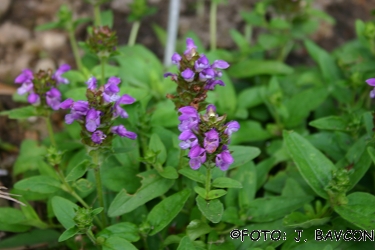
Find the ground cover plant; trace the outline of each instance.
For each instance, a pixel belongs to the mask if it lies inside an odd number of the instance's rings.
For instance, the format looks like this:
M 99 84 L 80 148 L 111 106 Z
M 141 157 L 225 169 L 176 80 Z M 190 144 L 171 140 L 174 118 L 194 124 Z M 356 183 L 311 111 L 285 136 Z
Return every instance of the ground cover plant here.
M 7 232 L 7 237 L 0 241 L 0 249 L 28 246 L 41 249 L 317 249 L 375 249 L 375 160 L 373 99 L 375 95 L 375 42 L 375 23 L 357 20 L 355 24 L 357 38 L 328 53 L 308 38 L 317 29 L 320 22 L 335 22 L 330 16 L 313 8 L 310 1 L 258 1 L 251 12 L 240 13 L 246 23 L 245 32 L 232 29 L 229 34 L 237 46 L 235 50 L 216 49 L 216 5 L 226 5 L 223 1 L 211 0 L 210 25 L 210 49 L 205 49 L 198 37 L 193 32 L 179 39 L 176 51 L 171 58 L 172 66 L 166 68 L 150 50 L 135 42 L 142 18 L 155 12 L 143 0 L 134 0 L 130 20 L 135 23 L 127 45 L 118 44 L 117 32 L 112 29 L 113 16 L 99 9 L 104 0 L 91 0 L 95 10 L 93 19 L 74 19 L 68 6 L 61 6 L 55 22 L 42 25 L 38 29 L 61 29 L 68 32 L 77 67 L 63 64 L 56 70 L 46 69 L 35 72 L 25 68 L 14 81 L 19 87 L 14 98 L 25 103 L 24 107 L 0 113 L 14 119 L 24 119 L 35 116 L 44 118 L 49 137 L 41 141 L 24 140 L 13 168 L 14 187 L 0 187 L 0 198 L 9 200 L 9 207 L 0 207 L 0 231 Z M 292 51 L 304 49 L 313 63 L 290 66 L 285 62 Z M 55 132 L 50 119 L 53 112 L 65 112 L 65 128 Z M 81 23 L 87 23 L 88 39 L 78 42 L 73 33 Z M 155 27 L 161 42 L 165 44 L 167 32 Z M 43 211 L 35 210 L 35 203 L 42 203 Z M 253 32 L 256 28 L 263 32 L 254 39 Z M 266 11 L 272 11 L 271 19 Z

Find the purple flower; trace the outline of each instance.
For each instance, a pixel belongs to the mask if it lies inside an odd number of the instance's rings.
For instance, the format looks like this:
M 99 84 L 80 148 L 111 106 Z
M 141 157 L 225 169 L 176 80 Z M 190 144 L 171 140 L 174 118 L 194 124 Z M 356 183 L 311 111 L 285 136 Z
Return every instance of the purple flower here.
M 118 117 L 119 116 L 123 118 L 128 118 L 128 116 L 127 112 L 123 109 L 121 108 L 120 104 L 131 104 L 135 102 L 135 98 L 134 98 L 129 95 L 125 94 L 119 98 L 116 102 L 114 106 L 114 117 Z
M 55 88 L 51 88 L 50 90 L 46 92 L 46 101 L 47 105 L 48 105 L 54 110 L 58 110 L 60 106 L 61 94 L 59 90 Z
M 66 109 L 70 108 L 68 109 L 72 108 L 73 104 L 74 104 L 74 100 L 70 98 L 69 98 L 64 101 L 60 103 L 60 108 L 62 109 Z
M 189 164 L 191 168 L 195 170 L 200 168 L 201 164 L 203 164 L 206 160 L 206 154 L 205 150 L 198 145 L 196 145 L 189 151 L 188 155 L 190 158 Z
M 39 101 L 39 99 L 40 99 L 38 94 L 34 93 L 31 93 L 28 97 L 28 102 L 31 104 L 33 104 Z
M 219 134 L 215 129 L 211 129 L 209 132 L 205 133 L 204 143 L 204 147 L 207 152 L 210 153 L 214 153 L 219 145 Z
M 179 145 L 181 149 L 187 149 L 193 147 L 198 144 L 198 140 L 194 133 L 190 130 L 186 130 L 182 132 L 178 138 L 179 140 L 183 140 L 182 141 Z
M 82 115 L 86 115 L 89 110 L 89 103 L 86 101 L 79 100 L 79 101 L 74 102 L 71 109 L 75 111 L 77 114 Z
M 173 81 L 177 81 L 178 76 L 176 75 L 178 74 L 174 74 L 172 73 L 168 72 L 163 75 L 164 77 L 165 78 L 170 76 Z
M 117 94 L 120 90 L 118 86 L 121 81 L 121 79 L 117 77 L 110 77 L 107 83 L 107 84 L 104 85 L 104 89 L 103 98 L 106 102 L 112 102 L 117 101 L 119 97 Z
M 205 87 L 204 88 L 208 90 L 214 90 L 215 86 L 218 85 L 225 86 L 224 82 L 221 80 L 208 80 L 206 83 Z
M 370 90 L 370 98 L 375 98 L 375 82 L 375 78 L 369 78 L 371 79 L 367 79 L 366 82 L 367 84 L 373 87 L 374 87 L 374 88 L 371 92 Z
M 182 73 L 181 71 L 181 76 L 183 77 L 185 81 L 190 82 L 194 80 L 195 73 L 189 68 L 185 69 Z
M 56 80 L 57 83 L 60 84 L 58 83 L 68 84 L 69 82 L 69 80 L 65 78 L 62 77 L 62 73 L 63 74 L 70 70 L 72 68 L 67 64 L 63 64 L 58 68 L 52 77 L 52 79 Z
M 232 133 L 238 131 L 240 127 L 239 123 L 236 121 L 231 121 L 229 122 L 225 125 L 226 127 L 225 131 L 223 132 L 229 136 L 231 136 Z
M 29 82 L 25 82 L 17 89 L 17 93 L 20 95 L 22 95 L 32 90 L 34 86 L 32 82 L 31 81 Z
M 216 164 L 222 171 L 226 171 L 229 167 L 234 161 L 234 160 L 229 151 L 228 150 L 224 150 L 224 151 L 217 155 L 215 160 Z
M 91 77 L 90 77 L 86 83 L 88 85 L 88 89 L 93 90 L 97 88 L 97 79 L 93 76 Z
M 196 72 L 200 72 L 205 69 L 210 67 L 209 61 L 207 57 L 205 55 L 201 55 L 199 59 L 195 61 L 195 70 Z
M 211 79 L 213 79 L 215 76 L 215 71 L 211 68 L 207 68 L 203 70 L 199 73 L 199 80 L 203 82 L 204 81 Z
M 96 110 L 92 108 L 87 112 L 86 119 L 86 129 L 90 132 L 94 132 L 100 124 L 100 114 L 101 112 Z
M 182 58 L 178 53 L 175 53 L 173 54 L 171 59 L 173 64 L 179 65 Z
M 186 106 L 181 108 L 180 107 L 179 112 L 183 113 L 179 116 L 179 119 L 181 122 L 178 127 L 179 130 L 182 131 L 189 130 L 187 129 L 192 129 L 197 130 L 199 121 L 199 116 L 197 111 L 194 107 L 190 106 Z
M 184 53 L 184 54 L 189 61 L 196 53 L 196 49 L 197 47 L 194 43 L 194 42 L 192 38 L 187 38 L 186 41 L 186 49 Z
M 33 72 L 29 69 L 24 69 L 21 74 L 16 77 L 15 82 L 16 84 L 31 83 L 33 79 Z
M 118 135 L 122 137 L 127 137 L 133 140 L 135 140 L 137 137 L 136 133 L 129 131 L 127 131 L 125 127 L 122 125 L 117 125 L 119 126 L 114 126 L 111 128 L 111 132 Z
M 226 61 L 222 60 L 215 60 L 213 64 L 211 66 L 212 68 L 217 69 L 225 69 L 229 67 L 230 66 Z
M 73 121 L 78 120 L 78 121 L 82 121 L 83 119 L 83 115 L 81 115 L 73 110 L 72 110 L 70 114 L 65 115 L 65 121 L 68 125 L 69 124 L 73 123 Z
M 101 144 L 103 140 L 107 137 L 102 131 L 98 130 L 97 130 L 92 134 L 91 139 L 92 141 L 97 144 Z

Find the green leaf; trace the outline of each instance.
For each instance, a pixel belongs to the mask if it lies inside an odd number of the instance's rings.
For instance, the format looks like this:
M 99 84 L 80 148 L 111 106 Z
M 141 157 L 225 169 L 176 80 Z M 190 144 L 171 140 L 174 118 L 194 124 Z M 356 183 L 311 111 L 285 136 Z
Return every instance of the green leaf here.
M 0 207 L 0 224 L 18 224 L 26 220 L 26 218 L 22 212 L 21 210 L 9 207 Z
M 101 231 L 97 236 L 101 236 L 107 238 L 111 236 L 115 236 L 123 238 L 128 241 L 132 242 L 136 242 L 140 239 L 139 230 L 138 226 L 132 223 L 128 222 L 122 222 L 115 224 L 108 227 Z
M 29 170 L 34 170 L 38 169 L 38 166 L 43 163 L 44 158 L 47 153 L 47 149 L 43 146 L 39 146 L 37 141 L 31 140 L 24 140 L 21 145 L 20 152 L 18 157 L 14 165 L 13 174 L 15 176 L 21 173 L 23 173 Z M 32 148 L 34 150 L 29 150 Z
M 204 199 L 206 199 L 206 190 L 204 188 L 197 186 L 196 187 L 195 185 L 194 190 L 198 195 Z
M 43 230 L 36 229 L 26 233 L 18 234 L 11 236 L 1 240 L 0 243 L 0 248 L 2 249 L 13 248 L 23 248 L 26 246 L 42 245 L 46 246 L 51 245 L 51 247 L 56 243 L 59 236 L 59 233 L 51 229 Z
M 218 177 L 220 178 L 216 178 L 212 183 L 213 188 L 214 187 L 223 188 L 242 188 L 242 184 L 238 181 L 230 178 L 224 177 Z
M 113 217 L 118 216 L 130 212 L 138 207 L 155 198 L 165 193 L 174 184 L 173 180 L 166 179 L 161 177 L 155 170 L 151 170 L 139 174 L 138 176 L 142 178 L 142 185 L 137 191 L 137 192 L 131 195 L 127 193 L 124 189 L 119 192 L 111 204 L 108 211 L 108 216 Z
M 328 159 L 318 150 L 314 147 L 304 138 L 295 132 L 290 132 L 284 131 L 283 135 L 286 146 L 292 158 L 301 174 L 306 181 L 310 186 L 317 194 L 323 198 L 328 199 L 328 195 L 324 189 L 330 182 L 332 178 L 332 173 L 336 168 L 332 162 Z
M 151 121 L 149 122 L 154 125 L 152 126 L 173 127 L 177 127 L 177 126 L 179 122 L 178 118 L 177 113 L 175 110 L 173 102 L 172 103 L 169 99 L 168 101 L 164 101 L 160 102 L 156 105 L 156 108 L 151 117 Z
M 104 77 L 107 78 L 112 77 L 110 76 L 118 75 L 120 70 L 119 67 L 106 64 L 105 67 L 105 73 Z M 92 70 L 92 74 L 96 76 L 98 80 L 102 78 L 101 71 L 102 69 L 101 65 L 96 65 Z
M 36 227 L 40 229 L 47 229 L 48 227 L 48 225 L 40 219 L 38 215 L 32 206 L 28 203 L 24 197 L 17 198 L 27 206 L 20 206 L 23 214 L 25 216 L 26 220 L 26 221 L 22 223 L 22 224 Z
M 331 217 L 317 218 L 311 218 L 305 214 L 296 211 L 284 217 L 283 222 L 284 226 L 294 228 L 309 228 L 315 226 L 320 226 L 325 224 L 331 220 Z
M 237 106 L 237 100 L 234 86 L 231 80 L 226 72 L 222 72 L 222 80 L 225 84 L 225 87 L 220 86 L 216 87 L 214 92 L 217 94 L 217 100 L 218 104 L 217 107 L 221 110 L 225 110 L 226 114 L 230 117 L 233 117 Z
M 334 209 L 341 217 L 364 230 L 373 230 L 375 227 L 375 222 L 374 218 L 375 210 L 375 196 L 368 193 L 359 192 L 355 192 L 347 196 L 349 202 L 345 205 L 335 206 Z
M 232 39 L 235 43 L 238 48 L 242 51 L 245 52 L 249 50 L 250 46 L 250 44 L 249 43 L 241 33 L 235 29 L 230 29 L 230 35 Z
M 74 227 L 75 225 L 74 218 L 76 214 L 76 212 L 75 212 L 78 208 L 78 206 L 72 202 L 64 198 L 58 196 L 54 196 L 51 201 L 52 203 L 52 208 L 55 215 L 57 219 L 65 228 L 66 229 L 70 229 Z
M 289 74 L 293 73 L 293 68 L 281 62 L 277 61 L 273 61 L 251 60 L 245 60 L 233 65 L 229 68 L 228 72 L 231 76 L 239 78 L 245 78 L 260 75 L 282 75 Z
M 86 95 L 87 87 L 79 87 L 68 90 L 64 95 L 74 100 L 75 101 L 82 100 L 86 100 Z
M 178 178 L 178 174 L 176 169 L 172 167 L 169 166 L 164 168 L 163 167 L 162 171 L 159 171 L 159 174 L 163 177 L 167 179 L 176 179 Z
M 337 116 L 327 116 L 329 117 L 324 117 L 310 122 L 309 125 L 315 127 L 319 129 L 332 130 L 347 131 L 349 130 L 347 121 L 341 117 Z
M 263 103 L 263 99 L 261 94 L 263 90 L 266 87 L 262 86 L 254 86 L 256 87 L 247 88 L 238 94 L 238 107 L 241 108 L 251 108 L 259 105 Z
M 314 198 L 313 196 L 280 196 L 270 197 L 258 198 L 252 201 L 246 214 L 250 221 L 255 222 L 268 222 L 276 220 L 283 217 L 289 213 L 301 207 L 306 203 L 311 202 Z
M 137 250 L 137 248 L 135 246 L 125 239 L 117 236 L 110 236 L 105 242 L 103 246 L 103 250 L 125 250 L 123 249 L 130 250 Z
M 158 40 L 161 44 L 164 48 L 165 47 L 167 38 L 167 34 L 166 30 L 162 28 L 162 27 L 155 23 L 153 23 L 152 26 L 152 28 Z
M 187 236 L 186 236 L 182 238 L 177 249 L 178 250 L 197 250 L 197 249 L 194 244 L 192 240 Z
M 210 226 L 206 223 L 196 219 L 190 222 L 186 229 L 186 233 L 189 238 L 193 241 L 203 235 L 205 235 L 209 233 L 212 230 Z
M 151 225 L 152 231 L 149 233 L 151 236 L 154 235 L 166 227 L 178 214 L 181 211 L 190 195 L 190 190 L 186 189 L 181 191 L 170 196 L 163 200 L 155 206 L 153 208 L 150 212 L 147 217 L 147 222 Z
M 230 166 L 230 169 L 232 169 L 243 165 L 257 157 L 260 153 L 260 152 L 259 148 L 255 147 L 247 146 L 230 146 L 229 150 L 234 152 L 232 154 L 232 155 L 234 159 L 234 163 Z
M 66 177 L 65 179 L 67 182 L 74 181 L 78 179 L 83 176 L 86 172 L 89 165 L 90 165 L 90 161 L 86 160 L 83 160 L 83 161 L 72 169 Z
M 20 181 L 16 183 L 14 187 L 17 189 L 22 190 L 35 192 L 45 194 L 52 194 L 60 190 L 62 184 L 58 181 L 53 178 L 46 176 L 32 176 L 34 177 L 27 178 Z
M 35 31 L 42 31 L 54 29 L 62 29 L 64 28 L 63 24 L 62 24 L 59 22 L 47 22 L 49 23 L 44 23 L 39 25 L 35 27 Z
M 208 201 L 197 195 L 196 199 L 197 205 L 199 209 L 206 218 L 210 221 L 214 223 L 218 223 L 220 222 L 224 212 L 224 208 L 223 205 L 219 199 L 216 199 Z
M 266 140 L 272 137 L 272 134 L 263 128 L 260 122 L 249 120 L 245 121 L 240 121 L 239 124 L 240 124 L 240 128 L 237 132 L 233 133 L 231 140 L 231 143 L 236 144 L 247 142 L 251 142 L 260 141 Z
M 68 79 L 70 83 L 83 83 L 87 81 L 89 79 L 86 79 L 85 75 L 81 72 L 77 70 L 70 70 L 63 74 L 64 76 L 64 77 Z M 67 95 L 65 95 L 68 97 L 71 97 Z
M 61 235 L 58 240 L 58 242 L 61 242 L 67 240 L 76 235 L 79 231 L 79 229 L 75 226 L 71 228 L 64 231 Z
M 223 196 L 227 193 L 227 191 L 222 189 L 215 189 L 217 190 L 213 190 L 209 191 L 208 195 L 205 197 L 207 200 L 211 200 L 219 198 Z
M 11 119 L 26 119 L 30 117 L 36 116 L 38 115 L 34 106 L 30 105 L 29 106 L 21 107 L 22 108 L 13 109 L 8 111 L 4 111 L 0 112 L 0 115 L 9 115 L 7 116 Z
M 112 10 L 105 10 L 107 11 L 103 11 L 100 13 L 101 21 L 101 26 L 107 26 L 112 29 L 113 25 L 114 17 Z
M 177 171 L 179 172 L 179 173 L 188 178 L 194 181 L 205 184 L 205 176 L 201 173 L 199 171 L 193 170 L 190 168 L 183 168 Z
M 101 173 L 102 175 L 102 180 L 104 186 L 113 191 L 118 192 L 124 188 L 130 193 L 134 193 L 140 186 L 140 179 L 136 176 L 139 172 L 138 170 L 134 169 L 127 165 L 128 166 L 117 167 L 113 167 L 109 168 L 109 166 L 103 166 Z
M 149 149 L 156 153 L 157 155 L 157 157 L 156 162 L 160 164 L 161 165 L 163 165 L 166 160 L 167 156 L 166 149 L 164 145 L 159 136 L 155 133 L 154 132 L 151 136 L 149 144 Z

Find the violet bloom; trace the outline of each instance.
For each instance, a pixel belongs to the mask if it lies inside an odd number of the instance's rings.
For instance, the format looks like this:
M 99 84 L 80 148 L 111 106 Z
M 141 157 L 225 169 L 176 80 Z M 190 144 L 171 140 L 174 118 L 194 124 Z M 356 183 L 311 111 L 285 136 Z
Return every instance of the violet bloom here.
M 33 72 L 29 69 L 24 69 L 21 74 L 16 77 L 15 82 L 16 84 L 31 83 L 33 79 Z
M 171 61 L 172 59 L 172 63 L 179 66 L 180 62 L 182 58 L 178 53 L 174 53 L 172 56 Z
M 51 88 L 50 90 L 46 92 L 46 101 L 47 105 L 48 105 L 54 110 L 58 110 L 60 107 L 61 94 L 59 90 L 55 88 Z
M 215 77 L 215 71 L 211 68 L 207 68 L 203 70 L 199 73 L 199 80 L 203 82 L 207 80 L 212 79 Z
M 94 132 L 100 124 L 100 114 L 101 112 L 96 110 L 92 108 L 87 112 L 86 119 L 86 126 L 85 124 L 86 129 L 90 132 Z
M 28 97 L 28 102 L 31 104 L 33 104 L 39 101 L 40 98 L 38 94 L 35 93 L 31 93 Z
M 173 74 L 173 73 L 168 72 L 163 75 L 164 77 L 165 78 L 170 76 L 173 81 L 177 81 L 178 78 L 177 74 Z
M 190 158 L 189 164 L 191 168 L 195 170 L 200 168 L 201 164 L 203 164 L 206 160 L 206 154 L 205 150 L 198 145 L 196 145 L 189 151 L 188 155 Z
M 222 60 L 215 60 L 213 64 L 210 66 L 214 69 L 226 69 L 230 66 L 226 61 Z
M 214 129 L 212 129 L 206 133 L 205 132 L 204 145 L 205 150 L 209 153 L 214 153 L 219 145 L 219 133 Z
M 367 84 L 373 87 L 374 87 L 373 90 L 370 91 L 370 98 L 375 98 L 375 78 L 369 78 L 371 79 L 367 79 L 366 82 Z
M 60 103 L 60 108 L 62 109 L 66 109 L 70 108 L 68 109 L 72 108 L 73 104 L 74 104 L 74 100 L 70 98 L 69 98 L 64 101 Z
M 114 118 L 115 118 L 119 116 L 123 118 L 128 118 L 128 115 L 126 111 L 122 108 L 121 108 L 120 104 L 131 104 L 135 102 L 136 101 L 135 98 L 134 98 L 129 95 L 125 94 L 119 98 L 114 105 L 114 112 L 113 110 Z
M 190 129 L 192 129 L 197 130 L 198 128 L 199 119 L 199 115 L 197 111 L 194 107 L 190 106 L 186 106 L 181 108 L 180 107 L 179 112 L 183 113 L 178 118 L 181 122 L 178 127 L 178 128 L 180 131 L 184 131 Z
M 234 161 L 234 160 L 231 154 L 230 154 L 229 150 L 225 150 L 223 151 L 217 155 L 215 160 L 216 164 L 222 171 L 226 171 L 229 167 Z
M 29 92 L 33 89 L 34 86 L 32 82 L 25 82 L 17 89 L 17 93 L 20 95 L 22 95 Z
M 194 43 L 194 42 L 192 38 L 187 38 L 186 41 L 186 49 L 184 53 L 184 54 L 189 61 L 196 53 L 196 49 L 197 47 Z
M 205 55 L 201 55 L 199 59 L 195 61 L 195 66 L 194 64 L 195 70 L 196 72 L 200 72 L 205 69 L 210 67 L 209 61 L 207 57 Z
M 224 82 L 221 80 L 211 80 L 213 79 L 207 81 L 205 86 L 204 88 L 208 90 L 214 90 L 214 89 L 216 85 L 225 86 Z
M 89 110 L 89 105 L 88 101 L 84 101 L 80 100 L 75 102 L 74 102 L 71 109 L 75 111 L 77 114 L 82 115 L 86 115 Z
M 94 143 L 99 144 L 101 144 L 103 140 L 107 137 L 102 131 L 98 130 L 97 130 L 91 135 L 91 139 Z
M 72 124 L 75 120 L 79 121 L 83 121 L 84 116 L 80 114 L 73 110 L 72 110 L 70 114 L 66 114 L 65 117 L 65 122 L 68 124 Z
M 194 79 L 195 74 L 194 71 L 193 71 L 189 68 L 185 69 L 182 73 L 181 71 L 181 76 L 183 77 L 185 81 L 190 82 L 192 82 Z
M 62 78 L 62 73 L 63 74 L 70 70 L 72 68 L 67 64 L 63 64 L 58 68 L 52 77 L 52 79 L 56 80 L 56 81 L 59 85 L 60 83 L 67 84 L 69 83 L 69 80 L 63 77 Z
M 117 77 L 110 77 L 107 83 L 107 84 L 104 85 L 104 89 L 103 98 L 107 103 L 117 101 L 119 97 L 117 94 L 120 90 L 118 86 L 121 81 L 121 79 Z
M 229 122 L 225 125 L 226 127 L 225 131 L 223 132 L 229 136 L 231 136 L 232 133 L 238 131 L 240 127 L 239 123 L 236 121 L 231 121 Z
M 190 130 L 186 130 L 182 132 L 178 138 L 178 139 L 182 141 L 179 145 L 181 149 L 187 149 L 193 147 L 198 144 L 198 140 L 195 134 Z
M 91 77 L 90 77 L 86 83 L 88 85 L 88 89 L 93 90 L 97 88 L 97 79 L 93 76 Z
M 111 128 L 111 132 L 118 135 L 122 137 L 126 137 L 130 139 L 135 140 L 137 137 L 136 133 L 129 131 L 127 131 L 125 127 L 122 125 L 117 125 L 119 126 L 114 126 Z

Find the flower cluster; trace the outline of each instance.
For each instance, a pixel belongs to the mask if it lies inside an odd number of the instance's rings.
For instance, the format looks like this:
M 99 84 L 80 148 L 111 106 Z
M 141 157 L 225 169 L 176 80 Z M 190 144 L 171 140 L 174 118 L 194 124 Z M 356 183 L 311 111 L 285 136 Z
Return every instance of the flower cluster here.
M 57 87 L 58 84 L 68 84 L 69 81 L 61 75 L 70 70 L 70 66 L 67 64 L 62 64 L 53 75 L 51 70 L 46 71 L 40 70 L 35 76 L 30 69 L 24 69 L 20 75 L 16 77 L 15 82 L 17 84 L 21 84 L 17 91 L 21 95 L 28 93 L 28 103 L 33 104 L 40 102 L 44 106 L 48 105 L 50 107 L 54 110 L 58 110 L 60 104 L 61 98 L 61 94 Z
M 118 45 L 118 39 L 115 31 L 113 31 L 107 26 L 99 26 L 97 27 L 93 27 L 93 31 L 86 42 L 91 51 L 95 53 L 98 57 L 103 58 L 107 58 L 119 54 L 116 50 L 116 46 Z
M 216 113 L 216 107 L 210 104 L 207 107 L 205 115 L 199 115 L 197 110 L 191 106 L 181 107 L 178 111 L 182 114 L 179 117 L 180 123 L 178 128 L 181 132 L 179 138 L 182 142 L 180 144 L 180 149 L 190 149 L 188 156 L 190 159 L 189 164 L 192 169 L 197 169 L 206 162 L 215 162 L 216 166 L 225 172 L 234 161 L 228 148 L 228 142 L 229 144 L 231 134 L 240 128 L 238 121 L 232 121 L 225 123 L 226 116 L 218 116 Z
M 200 105 L 206 99 L 208 90 L 213 90 L 216 85 L 225 86 L 224 82 L 219 79 L 222 75 L 221 69 L 225 69 L 229 67 L 229 64 L 225 61 L 216 59 L 212 65 L 204 54 L 201 55 L 196 51 L 197 47 L 191 38 L 187 38 L 186 43 L 187 47 L 182 56 L 175 52 L 172 57 L 172 62 L 178 66 L 179 70 L 178 74 L 168 73 L 164 74 L 165 77 L 170 76 L 172 80 L 176 82 L 178 86 L 177 89 L 177 96 L 167 95 L 167 97 L 173 100 L 177 108 L 188 106 L 194 107 L 199 111 L 203 110 L 206 104 Z
M 81 100 L 75 101 L 69 98 L 60 104 L 60 109 L 69 109 L 72 111 L 65 116 L 65 123 L 70 124 L 74 121 L 78 121 L 82 126 L 82 130 L 81 135 L 84 143 L 90 146 L 104 145 L 105 141 L 108 145 L 111 141 L 112 135 L 116 134 L 122 137 L 127 137 L 134 140 L 137 136 L 136 134 L 127 130 L 123 125 L 113 126 L 113 120 L 117 118 L 117 117 L 128 118 L 128 113 L 120 106 L 124 104 L 131 104 L 135 102 L 134 98 L 126 94 L 121 96 L 118 94 L 120 90 L 118 85 L 120 84 L 121 80 L 116 77 L 110 77 L 107 83 L 103 86 L 97 88 L 97 80 L 95 77 L 91 77 L 86 83 L 88 87 L 86 94 L 88 101 Z

